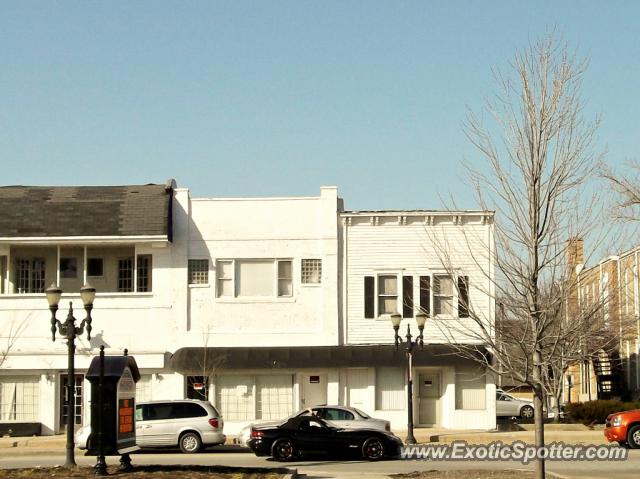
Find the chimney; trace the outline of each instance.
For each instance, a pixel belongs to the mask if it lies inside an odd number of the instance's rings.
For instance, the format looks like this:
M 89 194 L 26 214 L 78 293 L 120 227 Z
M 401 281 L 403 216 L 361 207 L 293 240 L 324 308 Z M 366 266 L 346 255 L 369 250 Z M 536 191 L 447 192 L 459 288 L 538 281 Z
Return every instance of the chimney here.
M 567 263 L 569 275 L 572 277 L 577 273 L 576 266 L 584 264 L 584 259 L 583 240 L 579 238 L 570 238 L 567 242 L 566 251 Z

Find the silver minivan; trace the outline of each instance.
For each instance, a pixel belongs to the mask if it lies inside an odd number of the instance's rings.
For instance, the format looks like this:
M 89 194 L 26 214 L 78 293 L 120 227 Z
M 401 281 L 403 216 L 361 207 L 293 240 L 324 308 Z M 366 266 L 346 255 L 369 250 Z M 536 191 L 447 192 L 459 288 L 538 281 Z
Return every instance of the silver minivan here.
M 185 453 L 196 453 L 206 446 L 210 446 L 224 444 L 226 437 L 223 433 L 223 419 L 215 407 L 206 400 L 183 400 L 155 401 L 136 404 L 136 442 L 141 448 L 178 447 Z M 81 449 L 86 449 L 92 439 L 90 426 L 85 426 L 76 432 L 76 445 Z

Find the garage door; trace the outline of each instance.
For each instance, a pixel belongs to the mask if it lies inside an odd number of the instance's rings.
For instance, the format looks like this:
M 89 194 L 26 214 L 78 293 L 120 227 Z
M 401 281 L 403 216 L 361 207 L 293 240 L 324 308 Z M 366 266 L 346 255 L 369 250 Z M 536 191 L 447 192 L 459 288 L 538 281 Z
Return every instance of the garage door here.
M 256 380 L 257 400 L 256 409 L 257 419 L 268 419 L 275 420 L 285 418 L 293 413 L 293 379 L 292 375 L 276 375 L 272 376 L 257 376 Z
M 347 375 L 348 403 L 349 406 L 360 408 L 366 408 L 367 403 L 368 383 L 368 369 L 349 369 Z
M 226 421 L 238 421 L 251 420 L 255 419 L 254 376 L 238 375 L 219 376 L 216 381 L 216 393 L 217 405 L 221 413 Z
M 285 418 L 293 413 L 293 375 L 229 375 L 218 377 L 216 381 L 216 403 L 226 421 L 242 421 L 260 419 L 275 420 Z

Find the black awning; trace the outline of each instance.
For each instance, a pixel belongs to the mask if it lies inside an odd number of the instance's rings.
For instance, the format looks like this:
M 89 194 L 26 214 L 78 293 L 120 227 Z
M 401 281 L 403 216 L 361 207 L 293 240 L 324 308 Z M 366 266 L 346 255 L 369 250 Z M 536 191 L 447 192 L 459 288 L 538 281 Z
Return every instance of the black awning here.
M 172 356 L 169 364 L 172 369 L 183 374 L 202 374 L 202 370 L 227 369 L 278 369 L 291 368 L 295 369 L 314 368 L 404 366 L 406 362 L 404 349 L 400 347 L 397 351 L 393 345 L 377 345 L 282 347 L 239 347 L 235 348 L 215 347 L 187 347 L 178 349 Z M 425 345 L 424 348 L 415 347 L 413 357 L 413 366 L 440 366 L 462 364 L 465 360 L 453 345 Z M 488 353 L 484 347 L 478 347 L 478 356 Z

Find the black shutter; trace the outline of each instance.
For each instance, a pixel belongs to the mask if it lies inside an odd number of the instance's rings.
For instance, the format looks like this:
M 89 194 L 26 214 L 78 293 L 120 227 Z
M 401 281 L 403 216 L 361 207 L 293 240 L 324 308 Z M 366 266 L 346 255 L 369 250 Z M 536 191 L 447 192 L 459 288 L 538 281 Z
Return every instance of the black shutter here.
M 420 276 L 420 305 L 421 311 L 428 316 L 430 315 L 430 276 Z
M 374 276 L 365 276 L 364 281 L 364 306 L 365 318 L 374 318 L 374 304 L 375 300 L 374 285 Z
M 469 318 L 469 306 L 468 283 L 468 276 L 458 276 L 458 316 L 461 318 Z
M 403 318 L 409 318 L 413 317 L 413 276 L 403 276 Z

